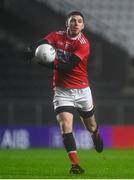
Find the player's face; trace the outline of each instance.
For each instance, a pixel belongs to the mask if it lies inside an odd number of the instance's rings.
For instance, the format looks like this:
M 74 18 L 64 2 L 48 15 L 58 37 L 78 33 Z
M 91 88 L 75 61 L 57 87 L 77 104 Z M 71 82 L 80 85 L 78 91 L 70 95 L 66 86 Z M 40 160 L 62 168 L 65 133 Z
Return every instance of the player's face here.
M 84 22 L 82 17 L 78 15 L 74 15 L 70 17 L 67 22 L 67 32 L 68 32 L 70 36 L 75 37 L 76 36 L 83 30 L 84 26 Z

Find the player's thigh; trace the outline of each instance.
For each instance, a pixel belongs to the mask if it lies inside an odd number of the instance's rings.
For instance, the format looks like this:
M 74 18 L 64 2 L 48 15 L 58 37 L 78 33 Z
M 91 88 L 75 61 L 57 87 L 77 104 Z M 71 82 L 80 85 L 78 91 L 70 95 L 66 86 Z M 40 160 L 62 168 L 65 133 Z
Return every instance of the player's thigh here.
M 96 121 L 94 113 L 94 107 L 92 110 L 88 111 L 86 111 L 78 110 L 80 116 L 83 122 L 87 128 L 92 127 L 96 127 Z
M 60 107 L 63 107 L 67 106 L 66 107 L 70 106 L 74 106 L 74 99 L 73 95 L 72 95 L 70 90 L 69 89 L 59 88 L 60 87 L 56 88 L 54 92 L 54 96 L 53 100 L 54 108 L 55 110 Z
M 77 98 L 76 101 L 76 105 L 77 109 L 81 111 L 85 111 L 90 112 L 93 108 L 94 107 L 93 102 L 91 90 L 88 86 L 87 88 L 85 88 L 78 90 Z

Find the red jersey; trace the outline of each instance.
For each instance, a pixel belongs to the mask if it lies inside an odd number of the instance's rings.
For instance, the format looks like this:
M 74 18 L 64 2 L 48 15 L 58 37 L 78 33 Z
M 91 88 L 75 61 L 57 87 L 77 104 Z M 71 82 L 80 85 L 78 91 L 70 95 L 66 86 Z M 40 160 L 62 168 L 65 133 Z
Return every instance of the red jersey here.
M 66 62 L 71 60 L 70 56 L 73 54 L 74 54 L 80 58 L 81 60 L 71 71 L 67 72 L 63 72 L 56 70 L 54 70 L 54 74 L 53 81 L 54 87 L 74 88 L 84 88 L 89 86 L 88 76 L 87 71 L 87 62 L 90 52 L 90 45 L 88 41 L 85 36 L 81 33 L 75 37 L 69 37 L 66 32 L 67 31 L 60 31 L 56 32 L 53 32 L 49 34 L 45 37 L 43 38 L 45 39 L 56 48 L 57 56 L 55 60 L 55 64 L 62 62 Z

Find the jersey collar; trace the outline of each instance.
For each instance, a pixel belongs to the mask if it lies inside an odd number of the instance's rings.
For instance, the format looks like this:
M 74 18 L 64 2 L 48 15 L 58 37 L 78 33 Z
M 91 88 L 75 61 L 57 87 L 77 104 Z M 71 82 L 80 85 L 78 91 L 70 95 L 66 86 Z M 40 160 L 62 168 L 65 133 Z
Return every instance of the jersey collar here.
M 70 37 L 67 33 L 66 31 L 67 37 L 71 40 L 76 40 L 81 37 L 82 33 L 80 32 L 77 36 L 73 37 Z

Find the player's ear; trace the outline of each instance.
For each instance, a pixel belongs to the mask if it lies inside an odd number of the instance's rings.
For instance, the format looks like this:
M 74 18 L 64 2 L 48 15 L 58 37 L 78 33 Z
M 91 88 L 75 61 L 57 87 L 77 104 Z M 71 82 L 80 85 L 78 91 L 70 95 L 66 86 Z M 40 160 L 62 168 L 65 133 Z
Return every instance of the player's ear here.
M 83 23 L 82 31 L 85 27 L 85 24 Z
M 70 27 L 69 26 L 70 21 L 71 17 L 69 17 L 66 21 L 66 28 Z

